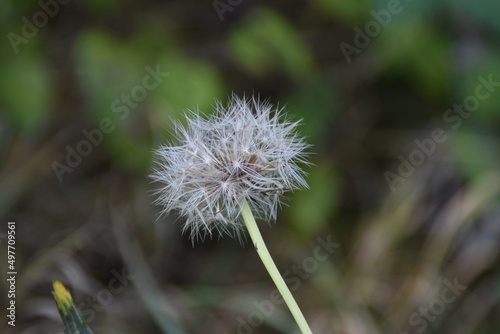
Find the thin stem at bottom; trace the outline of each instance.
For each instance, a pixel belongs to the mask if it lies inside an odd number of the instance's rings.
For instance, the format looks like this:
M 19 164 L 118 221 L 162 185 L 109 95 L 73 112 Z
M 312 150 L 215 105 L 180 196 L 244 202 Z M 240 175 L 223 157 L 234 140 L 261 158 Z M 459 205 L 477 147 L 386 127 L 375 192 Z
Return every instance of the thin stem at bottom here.
M 279 291 L 286 303 L 297 323 L 303 334 L 313 334 L 307 323 L 301 311 L 281 275 L 276 266 L 265 244 L 250 208 L 250 207 L 246 201 L 242 203 L 242 215 L 256 250 Z

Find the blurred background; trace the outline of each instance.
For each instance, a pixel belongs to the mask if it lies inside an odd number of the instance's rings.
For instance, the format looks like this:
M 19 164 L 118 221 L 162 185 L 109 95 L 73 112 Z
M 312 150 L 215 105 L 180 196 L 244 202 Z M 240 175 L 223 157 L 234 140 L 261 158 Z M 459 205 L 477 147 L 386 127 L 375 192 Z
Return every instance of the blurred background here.
M 171 119 L 180 119 L 187 109 L 211 112 L 216 98 L 226 102 L 231 93 L 257 95 L 287 109 L 290 119 L 303 120 L 301 132 L 313 146 L 308 179 L 311 189 L 290 193 L 275 225 L 261 222 L 263 237 L 315 333 L 436 333 L 500 333 L 500 205 L 499 138 L 500 122 L 500 2 L 492 0 L 288 1 L 217 0 L 207 1 L 26 0 L 0 2 L 0 203 L 1 333 L 63 333 L 62 324 L 51 296 L 51 282 L 57 279 L 66 284 L 94 333 L 299 333 L 287 308 L 272 298 L 273 284 L 253 248 L 230 238 L 214 239 L 192 246 L 175 214 L 160 218 L 151 193 L 158 187 L 148 179 L 152 164 L 152 150 L 170 139 Z M 7 221 L 16 221 L 16 327 L 7 326 Z

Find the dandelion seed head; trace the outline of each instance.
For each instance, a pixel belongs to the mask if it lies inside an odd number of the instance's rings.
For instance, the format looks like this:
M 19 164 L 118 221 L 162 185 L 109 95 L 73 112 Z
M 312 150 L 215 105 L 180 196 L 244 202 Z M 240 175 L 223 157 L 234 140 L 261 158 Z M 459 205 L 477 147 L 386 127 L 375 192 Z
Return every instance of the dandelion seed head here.
M 173 210 L 185 217 L 183 231 L 190 231 L 192 239 L 203 239 L 214 232 L 239 236 L 243 225 L 241 214 L 241 204 L 246 200 L 257 217 L 269 221 L 275 220 L 278 206 L 282 203 L 282 194 L 287 191 L 306 187 L 305 174 L 299 165 L 307 163 L 305 149 L 310 146 L 295 132 L 299 122 L 291 122 L 286 119 L 281 110 L 274 110 L 272 105 L 254 98 L 250 99 L 240 98 L 233 94 L 227 106 L 217 102 L 214 113 L 206 117 L 197 112 L 187 112 L 185 126 L 177 122 L 174 125 L 174 142 L 159 148 L 155 151 L 157 159 L 151 178 L 162 185 L 156 192 L 157 198 L 155 203 L 161 205 L 163 215 Z

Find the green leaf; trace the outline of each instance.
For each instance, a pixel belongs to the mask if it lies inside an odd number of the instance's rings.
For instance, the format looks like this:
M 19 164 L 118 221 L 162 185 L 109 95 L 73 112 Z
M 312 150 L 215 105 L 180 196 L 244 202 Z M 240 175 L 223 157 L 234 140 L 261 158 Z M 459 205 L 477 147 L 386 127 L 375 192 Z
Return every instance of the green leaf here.
M 325 227 L 336 212 L 338 205 L 338 189 L 339 179 L 335 170 L 331 165 L 324 164 L 310 168 L 310 174 L 307 179 L 310 188 L 308 189 L 294 192 L 292 198 L 289 209 L 287 211 L 290 222 L 301 232 L 309 235 L 313 235 L 317 233 Z
M 82 35 L 76 46 L 77 68 L 77 73 L 86 95 L 89 109 L 97 119 L 108 117 L 116 118 L 111 107 L 112 102 L 123 94 L 129 93 L 133 87 L 141 83 L 142 78 L 146 73 L 145 67 L 148 65 L 148 61 L 139 51 L 135 49 L 133 44 L 118 41 L 101 31 L 87 31 Z
M 287 103 L 286 108 L 292 115 L 297 116 L 293 120 L 303 119 L 302 123 L 299 128 L 300 133 L 305 136 L 310 143 L 316 143 L 320 142 L 323 135 L 329 131 L 332 123 L 330 121 L 334 116 L 338 110 L 337 105 L 336 93 L 337 89 L 332 83 L 318 76 L 319 77 L 312 77 L 302 83 L 291 95 L 286 98 Z
M 146 115 L 141 115 L 141 109 L 145 101 L 136 97 L 135 92 L 145 92 L 145 100 L 150 95 L 150 91 L 144 88 L 144 78 L 156 69 L 155 63 L 151 65 L 145 51 L 136 47 L 136 43 L 129 41 L 119 41 L 103 32 L 95 30 L 86 32 L 77 43 L 76 51 L 77 57 L 77 72 L 86 97 L 87 106 L 95 122 L 96 127 L 104 119 L 110 119 L 114 131 L 105 134 L 104 143 L 109 149 L 115 159 L 121 163 L 134 169 L 143 170 L 149 166 L 150 137 L 144 122 Z
M 444 96 L 449 87 L 450 62 L 449 62 L 451 50 L 450 41 L 447 40 L 435 29 L 422 20 L 415 19 L 411 21 L 394 22 L 383 31 L 380 37 L 374 40 L 373 45 L 382 65 L 387 65 L 388 72 L 407 75 L 411 80 L 416 89 L 432 98 Z
M 244 21 L 243 25 L 237 28 L 232 31 L 229 42 L 230 50 L 234 58 L 245 70 L 254 75 L 258 76 L 262 76 L 277 68 L 285 71 L 291 76 L 296 79 L 300 79 L 309 74 L 313 68 L 311 55 L 306 45 L 302 42 L 294 28 L 284 19 L 279 15 L 267 9 L 259 9 L 254 12 Z
M 465 129 L 460 129 L 454 136 L 452 142 L 452 150 L 458 163 L 459 168 L 465 176 L 471 179 L 478 177 L 488 171 L 496 169 L 500 166 L 500 152 L 497 138 L 493 137 L 483 136 L 478 135 L 472 132 L 465 131 Z
M 223 81 L 214 66 L 208 63 L 174 55 L 170 55 L 162 58 L 160 62 L 162 68 L 169 72 L 169 76 L 165 82 L 152 93 L 155 99 L 156 107 L 154 110 L 155 116 L 163 121 L 168 121 L 167 115 L 176 117 L 188 109 L 192 110 L 198 108 L 205 113 L 209 113 L 215 103 L 215 99 L 221 99 L 226 92 Z
M 470 69 L 466 74 L 464 79 L 457 81 L 458 88 L 463 98 L 459 102 L 462 104 L 465 99 L 476 99 L 479 103 L 477 109 L 472 111 L 470 118 L 465 122 L 476 124 L 483 131 L 489 128 L 493 131 L 497 131 L 496 125 L 500 118 L 500 114 L 498 111 L 500 104 L 500 87 L 494 85 L 500 82 L 500 60 L 495 53 L 489 58 L 483 60 L 476 66 Z M 484 82 L 493 81 L 488 87 L 484 87 Z M 493 132 L 492 135 L 496 135 L 496 132 Z M 490 88 L 494 91 L 489 91 Z M 477 87 L 482 86 L 482 88 Z
M 1 61 L 0 63 L 0 73 L 2 73 L 2 80 L 0 80 L 0 99 L 3 103 L 6 111 L 11 119 L 24 131 L 30 131 L 42 125 L 44 119 L 48 113 L 52 97 L 52 84 L 49 79 L 47 68 L 42 59 L 32 52 L 24 52 Z

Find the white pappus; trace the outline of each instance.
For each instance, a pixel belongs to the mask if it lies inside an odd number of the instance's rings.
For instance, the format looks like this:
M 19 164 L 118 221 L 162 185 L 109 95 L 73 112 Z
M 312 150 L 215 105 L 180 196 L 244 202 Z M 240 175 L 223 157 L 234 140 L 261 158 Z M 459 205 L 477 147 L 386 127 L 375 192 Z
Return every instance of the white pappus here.
M 269 102 L 262 102 L 255 98 L 250 99 L 240 98 L 233 94 L 227 106 L 217 103 L 213 115 L 203 115 L 198 112 L 187 112 L 186 117 L 186 126 L 176 121 L 174 128 L 175 141 L 155 150 L 157 159 L 151 178 L 162 185 L 156 192 L 157 197 L 155 204 L 163 205 L 162 214 L 175 210 L 186 218 L 183 231 L 190 230 L 192 239 L 203 238 L 214 230 L 223 233 L 240 236 L 240 232 L 244 225 L 241 221 L 241 205 L 245 200 L 257 217 L 270 221 L 275 219 L 278 204 L 282 201 L 282 194 L 286 191 L 307 186 L 300 164 L 308 164 L 306 149 L 310 146 L 295 132 L 299 122 L 291 122 L 284 117 L 282 109 L 276 111 Z

